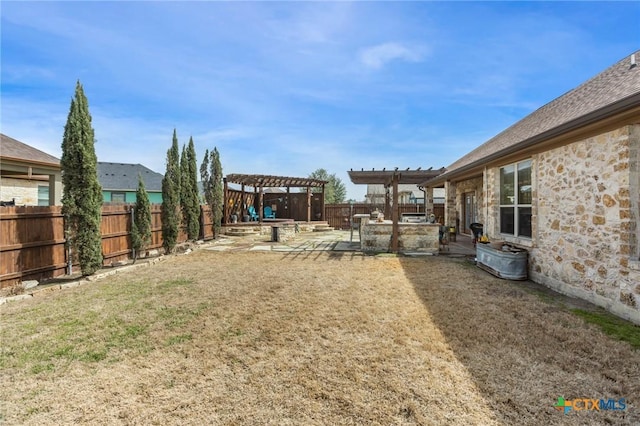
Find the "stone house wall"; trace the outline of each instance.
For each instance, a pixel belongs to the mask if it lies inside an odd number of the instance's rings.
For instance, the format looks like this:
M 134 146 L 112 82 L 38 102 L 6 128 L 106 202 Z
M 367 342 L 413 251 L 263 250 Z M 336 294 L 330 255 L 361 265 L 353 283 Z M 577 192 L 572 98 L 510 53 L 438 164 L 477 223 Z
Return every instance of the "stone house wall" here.
M 456 182 L 456 195 L 455 199 L 456 219 L 460 221 L 460 229 L 462 229 L 464 225 L 464 218 L 463 216 L 465 199 L 464 198 L 464 194 L 468 193 L 475 192 L 476 196 L 477 214 L 477 221 L 484 224 L 485 220 L 485 201 L 486 197 L 483 188 L 483 179 L 482 177 Z
M 625 318 L 640 324 L 640 256 L 638 219 L 640 215 L 640 125 L 627 126 L 531 156 L 533 197 L 532 206 L 532 239 L 500 234 L 499 213 L 499 166 L 485 170 L 483 203 L 480 212 L 485 224 L 484 230 L 490 239 L 508 241 L 529 250 L 529 275 L 532 280 L 546 285 L 560 292 L 587 300 Z
M 640 323 L 640 262 L 638 258 L 638 185 L 638 155 L 640 143 L 640 125 L 627 126 L 536 155 L 534 159 L 536 178 L 534 182 L 536 207 L 533 220 L 537 225 L 530 258 L 530 273 L 533 279 L 565 293 L 588 300 L 636 323 Z

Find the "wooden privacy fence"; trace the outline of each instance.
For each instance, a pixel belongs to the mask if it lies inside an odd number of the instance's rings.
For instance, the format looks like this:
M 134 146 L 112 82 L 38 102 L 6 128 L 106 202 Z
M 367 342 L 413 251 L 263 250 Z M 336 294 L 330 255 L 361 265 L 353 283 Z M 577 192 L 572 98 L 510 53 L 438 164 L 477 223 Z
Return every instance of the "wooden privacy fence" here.
M 332 228 L 339 229 L 349 229 L 350 225 L 350 214 L 368 214 L 376 210 L 384 213 L 384 204 L 379 204 L 361 203 L 353 204 L 353 210 L 351 213 L 351 205 L 347 203 L 341 204 L 331 204 L 325 205 L 325 219 Z M 424 213 L 424 208 L 423 204 L 407 203 L 398 205 L 400 214 L 405 213 Z M 444 206 L 440 205 L 434 205 L 434 212 L 437 217 L 444 217 Z
M 39 280 L 64 275 L 67 269 L 68 255 L 65 245 L 64 224 L 61 206 L 19 206 L 17 207 L 0 207 L 0 288 L 9 287 L 22 281 L 32 279 Z M 131 258 L 133 254 L 130 235 L 131 231 L 133 205 L 126 204 L 104 205 L 102 209 L 101 229 L 104 266 L 114 262 Z M 161 204 L 152 204 L 151 208 L 152 224 L 152 235 L 151 242 L 146 250 L 162 249 L 162 233 Z M 213 239 L 209 206 L 201 206 L 201 239 Z M 188 240 L 185 228 L 181 227 L 178 238 L 178 244 Z M 76 265 L 73 270 L 78 270 Z
M 66 274 L 68 255 L 65 245 L 64 226 L 61 206 L 13 206 L 0 208 L 0 288 L 11 286 L 25 280 L 33 279 L 40 280 Z M 130 237 L 133 205 L 127 204 L 103 205 L 101 222 L 102 248 L 105 265 L 133 257 Z M 349 229 L 351 206 L 347 204 L 325 205 L 325 218 L 329 225 L 337 229 Z M 160 204 L 152 204 L 151 208 L 152 222 L 152 238 L 147 250 L 162 249 L 162 224 Z M 212 223 L 209 206 L 201 206 L 201 239 L 208 240 L 213 238 Z M 369 213 L 376 209 L 383 211 L 385 206 L 372 204 L 353 204 L 353 214 Z M 400 204 L 400 213 L 412 212 L 416 213 L 423 212 L 423 206 L 418 204 Z M 178 244 L 187 241 L 186 229 L 182 226 L 178 238 Z M 434 206 L 435 216 L 443 216 L 443 206 Z M 292 196 L 291 212 L 295 210 L 297 197 Z
M 62 211 L 62 206 L 50 207 L 0 207 L 0 288 L 13 285 L 25 279 L 37 279 L 43 277 L 52 277 L 64 274 L 66 266 L 66 258 L 65 241 Z

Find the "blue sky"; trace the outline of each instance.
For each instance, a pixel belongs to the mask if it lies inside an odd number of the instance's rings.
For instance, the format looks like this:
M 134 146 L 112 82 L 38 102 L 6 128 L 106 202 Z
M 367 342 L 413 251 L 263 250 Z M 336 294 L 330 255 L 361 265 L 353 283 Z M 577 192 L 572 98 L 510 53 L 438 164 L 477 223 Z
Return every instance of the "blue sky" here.
M 162 174 L 174 127 L 182 146 L 193 136 L 200 164 L 204 150 L 219 148 L 224 173 L 249 173 L 304 176 L 321 167 L 338 176 L 347 185 L 348 197 L 361 200 L 367 188 L 350 184 L 348 169 L 440 167 L 447 165 L 541 106 L 572 89 L 640 47 L 640 2 L 131 2 L 1 2 L 1 132 L 60 158 L 62 134 L 77 79 L 83 84 L 92 115 L 99 161 L 140 163 Z

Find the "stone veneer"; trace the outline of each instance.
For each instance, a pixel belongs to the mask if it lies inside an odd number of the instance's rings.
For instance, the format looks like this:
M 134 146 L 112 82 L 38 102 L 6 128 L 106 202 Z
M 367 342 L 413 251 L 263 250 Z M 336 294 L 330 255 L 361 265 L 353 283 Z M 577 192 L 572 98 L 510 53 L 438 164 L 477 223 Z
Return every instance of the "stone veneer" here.
M 400 252 L 420 252 L 436 254 L 439 252 L 439 224 L 417 223 L 399 223 L 398 247 Z M 361 250 L 366 253 L 387 252 L 391 249 L 392 221 L 386 221 L 382 223 L 372 222 L 364 223 L 361 228 Z
M 38 185 L 48 185 L 48 181 L 21 179 L 17 179 L 4 177 L 0 179 L 0 200 L 5 201 L 10 201 L 14 198 L 17 205 L 25 205 L 38 206 Z
M 450 199 L 450 216 L 462 210 L 461 195 L 477 188 L 479 222 L 483 223 L 485 234 L 492 240 L 504 240 L 529 250 L 529 275 L 531 279 L 563 293 L 587 300 L 640 325 L 640 209 L 640 125 L 627 126 L 531 156 L 533 196 L 532 213 L 532 239 L 499 234 L 499 167 L 485 169 L 484 180 L 472 179 L 450 184 L 456 195 L 455 199 Z
M 529 250 L 529 275 L 532 280 L 546 285 L 560 292 L 584 299 L 603 307 L 620 316 L 640 324 L 640 256 L 638 219 L 640 215 L 640 125 L 622 127 L 622 128 L 531 156 L 533 193 L 532 216 L 532 238 L 526 238 L 501 235 L 499 229 L 499 168 L 486 169 L 482 184 L 475 179 L 455 183 L 456 197 L 455 208 L 461 211 L 460 194 L 482 187 L 482 195 L 478 197 L 478 220 L 484 224 L 484 231 L 491 240 L 505 240 Z
M 640 323 L 640 263 L 638 259 L 638 188 L 640 184 L 638 172 L 640 137 L 640 126 L 627 126 L 533 156 L 535 166 L 534 197 L 537 201 L 534 221 L 537 225 L 531 256 L 530 272 L 534 279 L 566 293 L 586 299 L 636 323 Z

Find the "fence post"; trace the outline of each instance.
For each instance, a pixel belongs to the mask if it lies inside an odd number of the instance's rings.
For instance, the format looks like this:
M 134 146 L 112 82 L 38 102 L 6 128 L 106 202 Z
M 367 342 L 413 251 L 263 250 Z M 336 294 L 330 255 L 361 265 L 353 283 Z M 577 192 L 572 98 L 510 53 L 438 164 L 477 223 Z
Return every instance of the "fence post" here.
M 133 232 L 135 224 L 135 206 L 131 205 L 130 208 L 130 215 L 131 223 L 129 235 L 131 237 L 129 238 L 131 246 L 132 257 L 134 261 L 137 259 L 137 255 L 133 243 Z
M 66 249 L 67 257 L 67 275 L 72 275 L 72 258 L 71 245 L 69 239 L 69 234 L 66 222 L 66 217 L 63 221 L 65 239 L 65 243 L 67 250 Z

